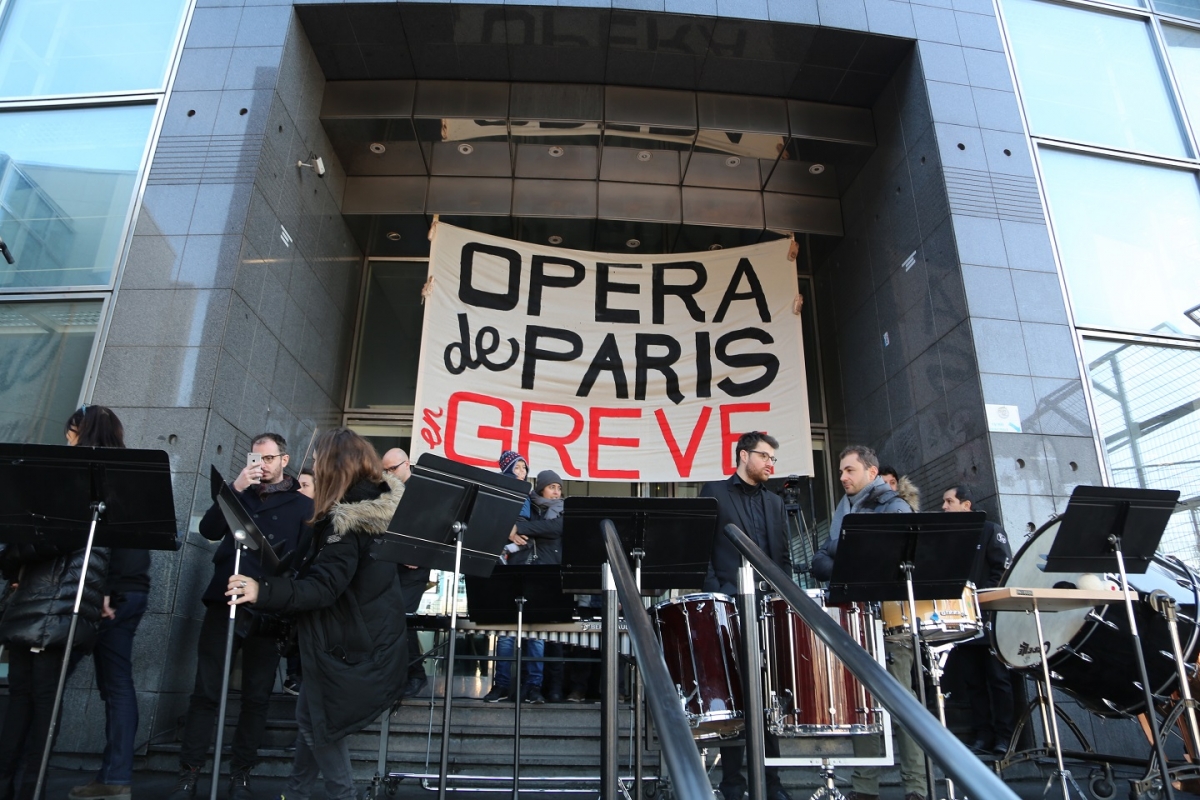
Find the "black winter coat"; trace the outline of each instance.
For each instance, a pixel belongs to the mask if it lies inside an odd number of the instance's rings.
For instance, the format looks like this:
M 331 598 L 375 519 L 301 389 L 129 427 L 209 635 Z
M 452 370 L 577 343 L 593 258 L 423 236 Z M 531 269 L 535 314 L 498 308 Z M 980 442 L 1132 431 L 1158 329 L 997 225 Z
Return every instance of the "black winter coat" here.
M 740 478 L 736 474 L 725 480 L 706 483 L 699 493 L 699 497 L 714 497 L 718 503 L 718 522 L 714 540 L 711 559 L 703 585 L 704 592 L 716 592 L 737 595 L 737 571 L 741 565 L 741 554 L 724 533 L 725 525 L 733 523 L 754 540 L 755 536 L 745 512 L 745 495 Z M 768 545 L 766 553 L 774 563 L 790 575 L 791 571 L 790 551 L 788 547 L 786 511 L 782 499 L 764 487 L 759 489 L 751 502 L 758 502 L 761 494 L 767 530 L 759 533 L 765 534 Z
M 312 551 L 301 566 L 298 577 L 278 576 L 263 578 L 254 608 L 261 611 L 295 613 L 304 680 L 314 745 L 332 743 L 370 724 L 400 696 L 407 674 L 406 621 L 402 590 L 396 564 L 371 557 L 372 538 L 386 531 L 404 488 L 399 480 L 385 475 L 386 484 L 358 483 L 315 526 Z
M 0 644 L 40 648 L 65 646 L 84 558 L 84 549 L 63 548 L 47 543 L 31 544 L 8 544 L 0 555 L 0 567 L 7 582 L 16 582 L 18 587 L 12 595 L 0 620 Z M 103 602 L 109 552 L 108 548 L 92 548 L 74 643 L 74 648 L 89 652 L 96 640 Z
M 281 561 L 299 547 L 304 547 L 312 531 L 307 522 L 313 515 L 312 500 L 298 492 L 299 483 L 289 477 L 293 484 L 290 489 L 271 493 L 261 498 L 251 487 L 245 492 L 234 492 L 272 546 Z M 205 605 L 226 604 L 225 591 L 235 563 L 235 549 L 234 540 L 218 504 L 214 502 L 199 524 L 198 530 L 206 539 L 222 542 L 213 556 L 214 575 L 202 597 Z M 243 554 L 240 573 L 259 580 L 262 572 L 258 555 Z
M 528 543 L 509 555 L 507 563 L 511 565 L 520 565 L 533 563 L 541 565 L 560 565 L 562 561 L 563 518 L 559 516 L 551 520 L 544 519 L 545 511 L 536 504 L 531 502 L 531 519 L 518 518 L 516 525 L 518 534 L 529 539 Z M 536 561 L 531 560 L 536 552 Z

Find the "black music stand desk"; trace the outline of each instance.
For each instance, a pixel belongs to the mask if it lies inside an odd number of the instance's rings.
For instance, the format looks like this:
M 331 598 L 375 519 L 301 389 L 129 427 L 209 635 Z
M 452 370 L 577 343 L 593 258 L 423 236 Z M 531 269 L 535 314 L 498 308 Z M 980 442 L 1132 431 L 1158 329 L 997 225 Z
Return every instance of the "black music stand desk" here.
M 165 451 L 9 443 L 0 443 L 0 541 L 7 544 L 45 541 L 86 550 L 65 648 L 50 723 L 33 796 L 41 797 L 62 699 L 79 615 L 82 592 L 93 547 L 102 547 L 175 551 L 179 548 L 169 460 Z

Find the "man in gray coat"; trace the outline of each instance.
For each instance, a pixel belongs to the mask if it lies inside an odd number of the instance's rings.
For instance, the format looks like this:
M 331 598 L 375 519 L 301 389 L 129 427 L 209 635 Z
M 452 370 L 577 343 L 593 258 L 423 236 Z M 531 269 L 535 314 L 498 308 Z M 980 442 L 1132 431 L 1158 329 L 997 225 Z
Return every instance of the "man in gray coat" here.
M 840 478 L 845 494 L 835 510 L 828 540 L 814 556 L 812 563 L 812 575 L 819 580 L 828 581 L 832 575 L 842 523 L 848 513 L 912 513 L 910 505 L 879 476 L 879 461 L 874 449 L 861 445 L 851 445 L 840 453 Z M 893 734 L 900 760 L 901 776 L 905 791 L 905 800 L 922 800 L 928 795 L 923 753 L 912 738 L 900 726 L 893 726 Z M 913 670 L 914 658 L 911 644 L 887 642 L 885 646 L 888 672 L 913 694 Z M 859 767 L 853 771 L 851 800 L 879 800 L 879 767 Z M 880 739 L 874 736 L 854 736 L 855 757 L 877 757 L 880 751 Z

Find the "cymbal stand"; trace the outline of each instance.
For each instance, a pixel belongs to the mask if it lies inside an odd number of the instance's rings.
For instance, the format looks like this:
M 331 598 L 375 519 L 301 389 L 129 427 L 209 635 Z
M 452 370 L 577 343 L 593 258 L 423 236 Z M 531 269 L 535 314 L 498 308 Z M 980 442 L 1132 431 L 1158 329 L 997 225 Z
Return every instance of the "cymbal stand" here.
M 914 660 L 915 679 L 918 698 L 923 708 L 927 708 L 927 702 L 924 684 L 924 668 L 921 657 L 922 653 L 919 619 L 917 615 L 912 576 L 915 565 L 911 562 L 903 562 L 900 567 L 905 577 L 910 624 L 912 631 L 912 645 Z M 925 767 L 928 791 L 936 793 L 932 762 L 928 754 L 925 754 Z
M 1111 533 L 1108 537 L 1108 542 L 1116 558 L 1120 579 L 1120 587 L 1124 595 L 1124 602 L 1140 678 L 1146 705 L 1146 711 L 1151 720 L 1150 728 L 1153 750 L 1158 761 L 1158 766 L 1163 785 L 1162 789 L 1164 797 L 1168 800 L 1174 800 L 1174 792 L 1167 759 L 1159 733 L 1153 719 L 1154 712 L 1156 707 L 1145 661 L 1140 635 L 1138 629 L 1123 556 L 1121 537 Z M 1181 663 L 1177 661 L 1177 667 L 1181 668 Z
M 929 663 L 929 674 L 934 687 L 938 716 L 942 725 L 946 728 L 945 701 L 945 696 L 942 690 L 941 678 L 944 673 L 944 667 L 949 654 L 956 645 L 952 644 L 945 644 L 938 646 L 926 643 L 925 650 Z M 945 779 L 947 796 L 947 800 L 956 800 L 954 785 L 952 780 L 948 775 Z

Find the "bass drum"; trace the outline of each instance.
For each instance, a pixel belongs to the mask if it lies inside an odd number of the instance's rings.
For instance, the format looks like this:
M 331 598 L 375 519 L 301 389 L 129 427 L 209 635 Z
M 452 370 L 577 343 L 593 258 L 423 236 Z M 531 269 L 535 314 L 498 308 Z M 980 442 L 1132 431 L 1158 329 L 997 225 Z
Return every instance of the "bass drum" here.
M 1145 704 L 1124 604 L 1119 603 L 1041 615 L 1052 683 L 1076 697 L 1087 709 L 1101 716 L 1116 717 L 1143 713 Z M 1190 663 L 1196 651 L 1198 631 L 1195 619 L 1200 600 L 1200 578 L 1183 564 L 1156 554 L 1146 574 L 1128 576 L 1131 587 L 1144 596 L 1159 588 L 1175 598 L 1180 610 L 1178 624 L 1185 660 Z M 1059 530 L 1062 517 L 1056 517 L 1037 530 L 1021 548 L 1000 583 L 1005 588 L 1069 588 L 1078 586 L 1083 573 L 1045 573 L 1042 568 Z M 1142 599 L 1133 605 L 1150 683 L 1156 695 L 1168 696 L 1178 680 L 1167 622 Z M 1041 669 L 1034 616 L 1023 612 L 997 612 L 991 632 L 992 648 L 1003 662 L 1017 670 Z

